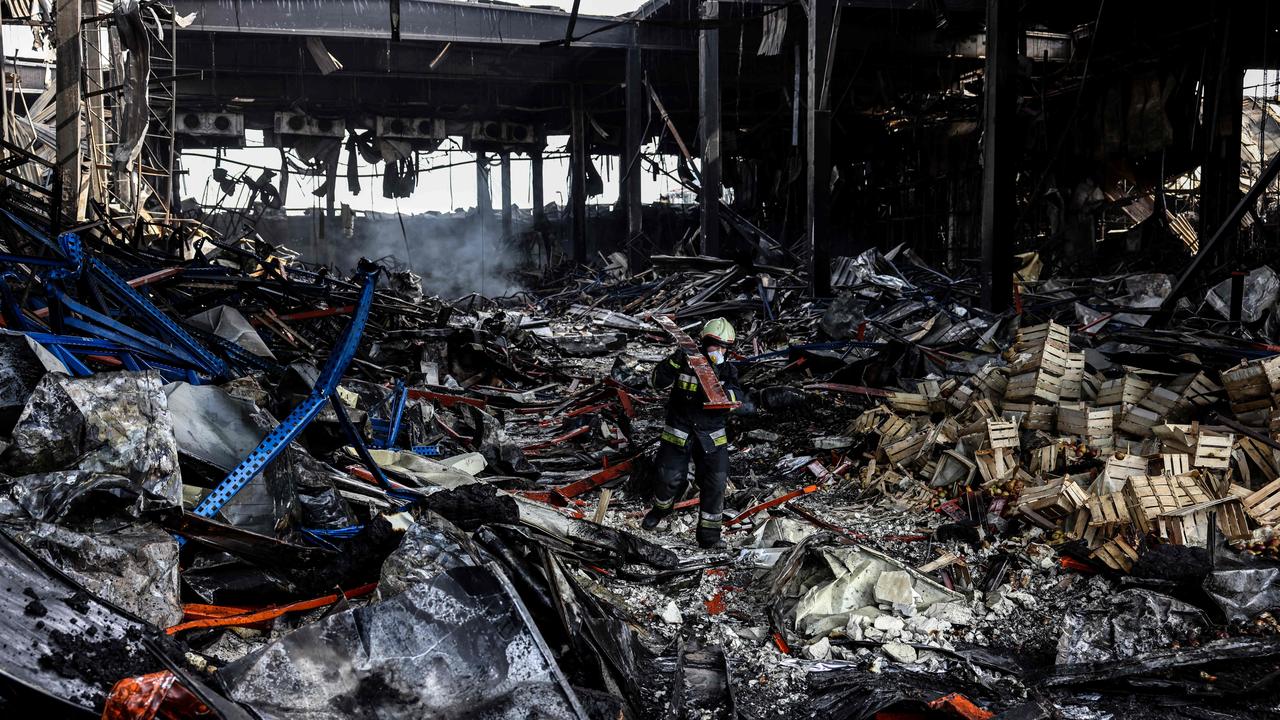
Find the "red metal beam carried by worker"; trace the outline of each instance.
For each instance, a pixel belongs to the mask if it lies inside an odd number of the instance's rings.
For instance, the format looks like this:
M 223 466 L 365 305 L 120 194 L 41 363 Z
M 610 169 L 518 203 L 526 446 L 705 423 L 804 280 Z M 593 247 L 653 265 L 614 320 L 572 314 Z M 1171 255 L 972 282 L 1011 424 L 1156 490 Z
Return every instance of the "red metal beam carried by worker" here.
M 739 406 L 739 402 L 729 399 L 715 374 L 710 362 L 701 351 L 699 345 L 680 328 L 672 316 L 666 315 L 655 315 L 651 318 L 674 339 L 676 343 L 685 353 L 690 367 L 698 378 L 701 387 L 708 400 L 703 406 L 708 409 L 733 409 Z

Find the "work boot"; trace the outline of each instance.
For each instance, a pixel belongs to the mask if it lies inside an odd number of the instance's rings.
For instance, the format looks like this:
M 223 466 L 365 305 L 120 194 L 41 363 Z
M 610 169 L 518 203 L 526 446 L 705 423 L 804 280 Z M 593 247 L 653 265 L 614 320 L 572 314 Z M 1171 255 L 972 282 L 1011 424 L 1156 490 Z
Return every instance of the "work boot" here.
M 666 508 L 652 507 L 646 514 L 643 519 L 641 524 L 643 529 L 652 531 L 672 512 L 670 508 Z
M 701 520 L 696 532 L 696 539 L 699 546 L 704 549 L 723 549 L 727 547 L 721 536 L 721 524 L 718 520 L 714 521 Z
M 727 545 L 723 539 L 718 534 L 713 537 L 698 532 L 697 542 L 700 548 L 717 550 L 726 549 Z

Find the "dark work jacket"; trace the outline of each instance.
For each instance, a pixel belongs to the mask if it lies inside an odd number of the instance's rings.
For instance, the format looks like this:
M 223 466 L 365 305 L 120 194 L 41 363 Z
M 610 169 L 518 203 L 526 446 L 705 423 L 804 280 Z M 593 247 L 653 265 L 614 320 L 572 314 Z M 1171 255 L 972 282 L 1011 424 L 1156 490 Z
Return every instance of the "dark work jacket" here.
M 653 371 L 652 384 L 656 391 L 671 386 L 671 391 L 667 406 L 666 424 L 683 429 L 692 429 L 706 432 L 724 429 L 728 410 L 707 410 L 703 406 L 707 399 L 696 376 L 688 364 L 685 352 L 678 350 L 668 358 L 659 361 Z M 731 400 L 740 400 L 742 395 L 736 366 L 726 362 L 712 366 L 718 379 Z

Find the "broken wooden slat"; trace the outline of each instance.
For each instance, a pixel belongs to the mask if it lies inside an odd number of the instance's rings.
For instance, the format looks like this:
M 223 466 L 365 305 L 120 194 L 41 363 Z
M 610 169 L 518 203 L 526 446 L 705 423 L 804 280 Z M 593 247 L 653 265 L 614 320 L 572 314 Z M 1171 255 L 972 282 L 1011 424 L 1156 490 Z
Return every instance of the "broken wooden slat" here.
M 1090 556 L 1115 571 L 1127 573 L 1131 571 L 1139 556 L 1135 548 L 1122 536 L 1116 536 L 1092 552 Z

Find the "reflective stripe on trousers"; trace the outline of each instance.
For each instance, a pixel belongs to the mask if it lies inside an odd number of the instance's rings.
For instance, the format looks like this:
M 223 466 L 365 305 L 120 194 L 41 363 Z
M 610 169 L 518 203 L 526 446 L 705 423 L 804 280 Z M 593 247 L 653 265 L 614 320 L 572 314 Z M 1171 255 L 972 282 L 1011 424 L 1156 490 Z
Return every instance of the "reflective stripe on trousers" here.
M 664 426 L 661 436 L 661 440 L 672 444 L 678 447 L 683 447 L 687 444 L 689 433 L 670 426 Z

